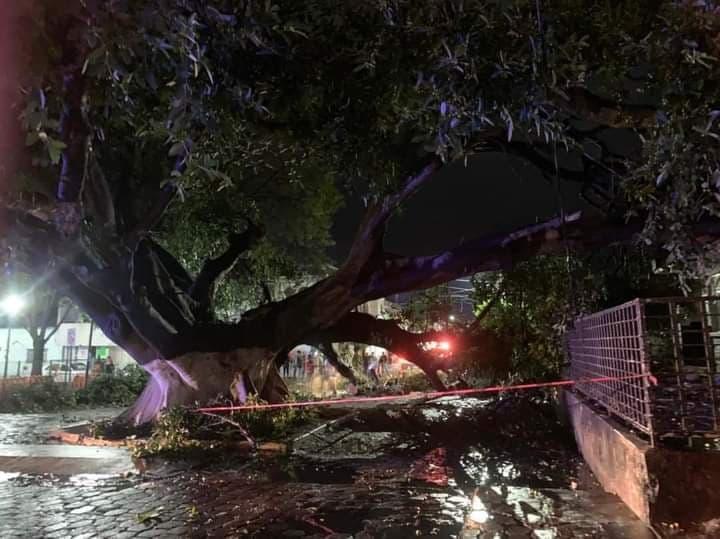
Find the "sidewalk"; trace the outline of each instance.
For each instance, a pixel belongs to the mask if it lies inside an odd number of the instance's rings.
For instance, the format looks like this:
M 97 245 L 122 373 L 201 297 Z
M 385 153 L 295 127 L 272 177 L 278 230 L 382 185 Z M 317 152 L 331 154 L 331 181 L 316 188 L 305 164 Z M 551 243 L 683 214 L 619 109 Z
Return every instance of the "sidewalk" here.
M 135 467 L 127 450 L 122 448 L 74 446 L 68 445 L 18 445 L 0 444 L 0 472 L 32 474 L 44 474 L 48 473 L 57 475 L 94 474 L 123 474 L 134 471 Z

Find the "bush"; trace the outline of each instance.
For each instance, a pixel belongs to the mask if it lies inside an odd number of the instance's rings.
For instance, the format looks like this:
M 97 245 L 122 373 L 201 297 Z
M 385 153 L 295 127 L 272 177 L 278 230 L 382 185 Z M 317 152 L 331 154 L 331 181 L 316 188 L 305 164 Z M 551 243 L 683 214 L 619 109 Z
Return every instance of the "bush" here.
M 201 449 L 203 444 L 196 438 L 202 428 L 203 416 L 194 412 L 190 408 L 182 407 L 173 407 L 163 411 L 154 425 L 152 433 L 148 440 L 137 444 L 133 448 L 135 456 L 143 457 L 156 455 L 171 456 L 189 456 Z
M 51 380 L 47 380 L 40 383 L 22 387 L 12 390 L 0 400 L 0 412 L 21 413 L 51 412 L 75 407 L 77 402 L 75 393 L 63 384 L 58 384 Z
M 263 440 L 284 438 L 296 427 L 307 422 L 314 416 L 313 412 L 305 408 L 283 408 L 275 410 L 240 411 L 220 416 L 210 416 L 198 413 L 188 407 L 174 407 L 164 411 L 154 425 L 152 434 L 148 440 L 137 444 L 134 448 L 135 455 L 143 457 L 158 455 L 180 457 L 202 456 L 204 451 L 224 448 L 226 443 L 247 440 L 246 434 L 253 438 Z M 264 404 L 263 400 L 251 395 L 245 404 Z M 219 400 L 208 404 L 212 406 L 232 405 L 231 401 Z M 291 397 L 290 402 L 296 399 Z
M 143 369 L 134 365 L 130 365 L 121 370 L 117 375 L 104 374 L 90 381 L 85 389 L 78 391 L 78 400 L 81 404 L 116 406 L 126 406 L 132 404 L 146 384 L 148 377 Z
M 401 393 L 423 392 L 432 391 L 433 387 L 425 374 L 421 372 L 416 372 L 400 377 L 398 381 Z

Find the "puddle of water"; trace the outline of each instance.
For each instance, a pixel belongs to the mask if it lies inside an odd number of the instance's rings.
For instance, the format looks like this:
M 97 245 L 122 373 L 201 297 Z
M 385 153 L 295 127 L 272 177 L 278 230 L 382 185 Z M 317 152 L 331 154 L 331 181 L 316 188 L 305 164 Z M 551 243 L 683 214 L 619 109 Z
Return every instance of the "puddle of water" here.
M 0 471 L 0 482 L 4 482 L 12 480 L 17 478 L 21 475 L 20 474 L 19 472 L 4 472 Z
M 448 405 L 456 408 L 465 409 L 471 409 L 475 410 L 486 406 L 493 401 L 490 399 L 484 399 L 473 397 L 468 397 L 450 396 L 448 397 L 443 397 L 433 400 L 431 404 Z
M 350 484 L 354 482 L 357 468 L 350 463 L 344 462 L 333 463 L 327 462 L 323 463 L 303 462 L 298 462 L 288 466 L 278 466 L 269 473 L 271 479 L 284 479 L 302 483 L 331 484 Z
M 485 524 L 490 518 L 490 513 L 485 505 L 477 495 L 473 495 L 471 510 L 468 516 L 470 520 L 477 524 Z
M 558 536 L 556 530 L 552 529 L 537 529 L 533 531 L 533 537 L 536 537 L 538 539 L 554 539 Z
M 79 475 L 70 476 L 67 482 L 75 486 L 96 486 L 108 480 L 118 477 L 111 474 L 77 474 Z

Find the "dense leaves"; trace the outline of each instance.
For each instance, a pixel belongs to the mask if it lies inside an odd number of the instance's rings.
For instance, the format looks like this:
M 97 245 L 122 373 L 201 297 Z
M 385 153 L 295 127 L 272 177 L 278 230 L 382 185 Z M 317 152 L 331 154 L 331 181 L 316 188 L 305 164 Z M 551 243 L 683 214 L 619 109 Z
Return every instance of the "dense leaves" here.
M 548 378 L 557 377 L 564 362 L 563 336 L 574 317 L 625 302 L 637 297 L 670 296 L 680 294 L 677 281 L 666 273 L 656 274 L 648 252 L 633 253 L 623 249 L 609 249 L 584 257 L 540 257 L 522 263 L 512 270 L 478 275 L 473 279 L 474 289 L 473 296 L 478 313 L 484 312 L 481 325 L 508 337 L 513 346 L 511 374 L 523 379 Z
M 114 375 L 104 374 L 90 380 L 86 388 L 75 390 L 66 384 L 55 382 L 49 378 L 37 383 L 25 386 L 19 386 L 9 389 L 0 396 L 0 411 L 14 413 L 51 412 L 68 410 L 80 406 L 127 406 L 135 400 L 142 390 L 148 378 L 144 370 L 134 365 L 126 367 Z
M 42 382 L 26 386 L 19 386 L 4 393 L 0 399 L 0 412 L 7 413 L 26 413 L 49 412 L 71 409 L 77 405 L 76 393 L 64 384 L 58 384 L 49 379 Z
M 132 365 L 124 368 L 117 374 L 103 374 L 91 380 L 84 389 L 79 391 L 77 395 L 77 401 L 81 404 L 86 404 L 94 406 L 128 406 L 136 399 L 146 384 L 148 377 L 144 370 L 136 366 Z
M 417 332 L 422 332 L 447 327 L 450 322 L 449 318 L 452 311 L 452 303 L 447 286 L 441 284 L 441 286 L 422 291 L 412 295 L 407 302 L 403 305 L 400 316 L 405 326 L 410 330 Z

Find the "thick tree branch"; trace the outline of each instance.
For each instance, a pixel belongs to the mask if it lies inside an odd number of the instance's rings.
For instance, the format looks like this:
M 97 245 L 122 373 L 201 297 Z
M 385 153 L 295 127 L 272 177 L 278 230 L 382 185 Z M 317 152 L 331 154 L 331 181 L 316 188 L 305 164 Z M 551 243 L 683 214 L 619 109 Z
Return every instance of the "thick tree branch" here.
M 400 189 L 396 192 L 371 205 L 366 212 L 353 241 L 350 252 L 337 275 L 349 279 L 353 279 L 364 269 L 367 262 L 375 255 L 381 252 L 383 239 L 387 222 L 400 205 L 427 183 L 442 166 L 442 162 L 434 156 L 417 174 L 407 178 Z
M 72 306 L 68 305 L 61 317 L 60 320 L 53 324 L 53 326 L 49 333 L 44 336 L 44 342 L 48 342 L 55 334 L 59 329 L 62 324 L 66 321 L 69 314 Z
M 102 295 L 87 287 L 67 269 L 61 269 L 55 275 L 52 281 L 64 295 L 71 297 L 76 304 L 91 317 L 106 336 L 123 348 L 140 364 L 146 364 L 156 359 L 157 355 L 151 346 L 135 331 L 122 311 L 114 306 Z
M 278 343 L 299 342 L 310 332 L 329 326 L 360 303 L 352 292 L 357 282 L 376 269 L 377 265 L 383 261 L 382 241 L 387 221 L 400 204 L 427 182 L 442 165 L 438 159 L 434 158 L 416 175 L 409 177 L 399 191 L 369 208 L 357 233 L 349 255 L 341 267 L 335 274 L 296 294 L 279 302 L 262 306 L 246 315 L 256 320 L 264 318 L 274 329 L 275 338 Z
M 88 157 L 88 176 L 85 180 L 86 184 L 82 194 L 83 196 L 83 203 L 86 215 L 92 216 L 94 223 L 98 226 L 103 227 L 115 233 L 117 225 L 114 203 L 111 191 L 105 176 L 95 156 L 91 153 Z
M 130 279 L 133 294 L 147 298 L 152 306 L 178 332 L 186 330 L 195 323 L 194 304 L 185 291 L 178 287 L 171 273 L 167 270 L 151 244 L 143 239 L 138 246 L 133 256 L 132 271 Z
M 60 121 L 60 130 L 62 141 L 65 147 L 61 154 L 61 171 L 57 191 L 57 201 L 68 203 L 75 203 L 79 201 L 82 190 L 85 170 L 85 157 L 87 144 L 88 130 L 82 111 L 85 87 L 82 72 L 82 67 L 75 64 L 83 55 L 75 46 L 68 45 L 63 51 L 63 59 L 67 68 L 63 76 L 64 96 L 64 106 Z
M 585 216 L 580 212 L 565 217 L 564 223 L 559 218 L 527 227 L 511 233 L 480 238 L 435 255 L 418 257 L 388 258 L 372 273 L 357 283 L 352 293 L 359 303 L 406 291 L 429 288 L 460 277 L 486 271 L 494 271 L 511 268 L 518 262 L 531 258 L 536 255 L 562 253 L 566 247 L 575 250 L 587 250 L 615 244 L 632 243 L 643 229 L 644 223 L 639 219 L 626 222 L 613 222 Z M 710 218 L 696 224 L 694 231 L 697 237 L 720 238 L 720 219 Z
M 178 190 L 177 185 L 173 182 L 167 182 L 160 190 L 153 206 L 147 214 L 131 231 L 128 237 L 129 244 L 132 244 L 140 238 L 153 230 L 160 222 L 177 194 Z
M 161 245 L 149 237 L 145 242 L 163 266 L 178 288 L 185 292 L 189 292 L 193 282 L 193 278 L 179 261 Z
M 357 379 L 354 372 L 351 367 L 350 367 L 341 361 L 337 353 L 330 342 L 317 343 L 317 347 L 325 357 L 330 365 L 342 376 L 348 380 L 353 384 L 357 385 Z
M 230 236 L 227 249 L 219 256 L 205 261 L 190 290 L 191 297 L 199 303 L 201 312 L 204 312 L 206 319 L 212 318 L 211 307 L 216 285 L 219 280 L 231 270 L 238 260 L 240 256 L 253 247 L 263 235 L 264 230 L 248 220 L 247 228 L 244 232 Z
M 422 343 L 434 340 L 435 333 L 412 333 L 401 328 L 396 321 L 379 319 L 367 314 L 355 312 L 350 312 L 330 327 L 312 334 L 310 342 L 332 343 L 337 342 L 353 342 L 369 344 L 383 347 L 392 353 L 402 357 L 418 366 L 426 373 L 436 388 L 444 390 L 444 386 L 437 375 L 437 371 L 444 368 L 443 362 L 438 358 L 428 353 L 421 347 Z

